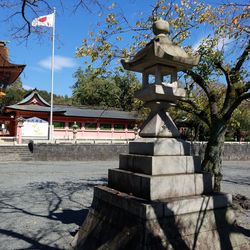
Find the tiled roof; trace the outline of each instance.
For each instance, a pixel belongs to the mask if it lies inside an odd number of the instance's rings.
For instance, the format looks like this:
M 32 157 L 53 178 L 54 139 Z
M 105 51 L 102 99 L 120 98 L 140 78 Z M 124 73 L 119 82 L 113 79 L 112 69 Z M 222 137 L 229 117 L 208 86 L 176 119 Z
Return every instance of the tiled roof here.
M 5 108 L 6 110 L 10 109 L 17 110 L 27 111 L 40 112 L 50 112 L 50 107 L 43 106 L 37 105 L 31 105 L 33 104 L 27 105 L 20 105 L 14 104 L 16 105 L 6 106 Z M 52 111 L 59 113 L 63 113 L 66 111 L 63 109 L 54 108 L 54 110 Z
M 99 118 L 112 118 L 119 119 L 134 120 L 138 118 L 137 116 L 137 112 L 133 111 L 129 112 L 125 111 L 110 110 L 100 109 L 94 109 L 78 107 L 70 106 L 54 105 L 53 109 L 53 113 L 60 113 L 64 116 L 71 117 L 78 117 Z M 50 112 L 50 107 L 46 107 L 38 105 L 19 105 L 15 104 L 15 105 L 8 106 L 4 109 L 9 110 L 11 109 L 14 110 L 30 111 L 35 112 Z
M 130 112 L 113 110 L 103 109 L 95 109 L 83 107 L 79 107 L 64 105 L 53 105 L 53 113 L 55 113 L 68 117 L 75 117 L 98 118 L 111 118 L 120 119 L 133 120 L 137 119 L 138 114 L 134 111 Z M 32 112 L 44 112 L 49 113 L 50 111 L 50 104 L 48 103 L 41 97 L 36 89 L 34 89 L 24 97 L 24 99 L 18 103 L 17 104 L 5 107 L 5 111 L 9 112 L 11 110 L 18 110 Z M 35 104 L 27 104 L 35 96 L 39 99 L 44 106 L 39 105 Z
M 109 110 L 101 109 L 97 110 L 97 109 L 84 108 L 68 106 L 56 106 L 55 104 L 55 108 L 59 108 L 59 107 L 67 111 L 63 114 L 66 116 L 86 117 L 95 118 L 107 118 L 126 119 L 130 119 L 132 120 L 137 119 L 137 112 L 134 111 L 130 112 L 125 111 Z

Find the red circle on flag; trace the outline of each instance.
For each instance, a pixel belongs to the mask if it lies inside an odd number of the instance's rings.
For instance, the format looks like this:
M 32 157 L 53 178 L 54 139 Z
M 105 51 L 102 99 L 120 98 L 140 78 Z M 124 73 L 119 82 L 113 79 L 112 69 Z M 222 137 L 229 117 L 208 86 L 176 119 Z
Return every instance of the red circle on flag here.
M 42 17 L 37 20 L 40 22 L 45 22 L 47 19 L 46 15 L 45 17 Z

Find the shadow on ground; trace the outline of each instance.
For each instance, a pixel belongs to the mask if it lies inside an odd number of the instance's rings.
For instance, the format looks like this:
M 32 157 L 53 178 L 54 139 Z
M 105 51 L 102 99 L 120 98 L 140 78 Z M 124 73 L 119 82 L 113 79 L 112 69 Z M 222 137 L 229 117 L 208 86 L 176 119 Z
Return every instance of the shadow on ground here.
M 0 248 L 5 250 L 12 249 L 68 249 L 67 245 L 78 229 L 88 214 L 88 209 L 92 199 L 93 189 L 94 185 L 105 184 L 108 180 L 104 178 L 98 179 L 83 179 L 76 182 L 72 182 L 68 181 L 63 183 L 51 182 L 35 182 L 18 191 L 5 191 L 0 192 L 1 196 L 0 207 Z

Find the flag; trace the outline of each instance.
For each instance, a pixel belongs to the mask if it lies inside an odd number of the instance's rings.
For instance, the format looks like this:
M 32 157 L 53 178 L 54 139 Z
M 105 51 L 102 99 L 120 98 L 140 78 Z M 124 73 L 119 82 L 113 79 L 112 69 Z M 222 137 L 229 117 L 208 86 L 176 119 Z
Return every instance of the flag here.
M 44 16 L 41 16 L 37 18 L 35 18 L 32 22 L 32 26 L 42 26 L 53 27 L 54 23 L 54 13 Z

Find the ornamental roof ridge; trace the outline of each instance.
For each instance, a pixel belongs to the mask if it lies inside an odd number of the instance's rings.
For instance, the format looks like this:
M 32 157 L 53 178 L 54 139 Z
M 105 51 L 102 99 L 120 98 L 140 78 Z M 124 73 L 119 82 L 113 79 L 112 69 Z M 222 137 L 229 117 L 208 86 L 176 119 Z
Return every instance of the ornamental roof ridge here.
M 16 104 L 17 105 L 26 105 L 30 102 L 28 101 L 32 101 L 32 99 L 38 99 L 37 101 L 43 104 L 42 106 L 50 107 L 50 104 L 43 98 L 42 97 L 39 93 L 37 89 L 36 88 L 32 90 L 23 97 L 25 98 Z

